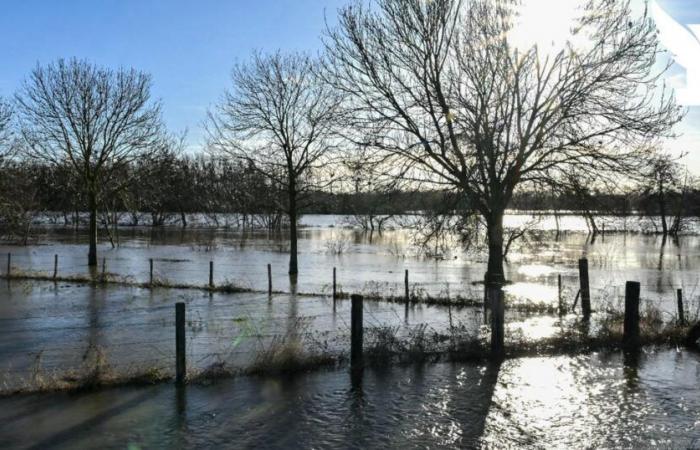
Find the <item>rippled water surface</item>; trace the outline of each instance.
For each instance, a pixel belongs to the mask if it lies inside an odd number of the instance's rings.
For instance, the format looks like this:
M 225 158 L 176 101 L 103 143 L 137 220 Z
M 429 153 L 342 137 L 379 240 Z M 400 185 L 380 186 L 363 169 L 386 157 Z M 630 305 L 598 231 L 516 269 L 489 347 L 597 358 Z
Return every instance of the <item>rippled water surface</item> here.
M 700 394 L 697 388 L 700 371 L 698 354 L 663 350 L 629 357 L 619 353 L 508 360 L 500 365 L 441 364 L 390 368 L 384 371 L 366 371 L 362 384 L 353 386 L 346 371 L 314 373 L 290 379 L 240 378 L 204 386 L 189 386 L 181 391 L 170 385 L 141 388 L 115 389 L 94 393 L 30 396 L 0 400 L 0 445 L 5 447 L 110 448 L 179 448 L 449 448 L 508 447 L 531 448 L 700 448 Z

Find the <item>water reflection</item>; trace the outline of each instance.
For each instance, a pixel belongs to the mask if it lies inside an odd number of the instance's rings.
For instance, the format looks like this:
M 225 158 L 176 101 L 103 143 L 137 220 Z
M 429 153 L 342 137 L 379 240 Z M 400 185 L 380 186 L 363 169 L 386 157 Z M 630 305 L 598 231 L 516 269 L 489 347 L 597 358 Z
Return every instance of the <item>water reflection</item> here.
M 327 292 L 332 281 L 330 267 L 337 267 L 344 293 L 379 290 L 386 295 L 403 293 L 403 271 L 409 269 L 411 287 L 426 295 L 460 295 L 475 299 L 482 298 L 481 286 L 472 284 L 483 279 L 486 261 L 483 255 L 463 252 L 457 247 L 443 261 L 424 257 L 411 246 L 410 232 L 400 230 L 388 230 L 369 241 L 367 234 L 354 230 L 327 227 L 332 219 L 311 217 L 310 224 L 317 220 L 322 226 L 301 229 L 299 244 L 301 271 L 297 279 L 286 283 L 288 262 L 286 235 L 263 232 L 199 229 L 123 229 L 120 248 L 99 247 L 101 255 L 106 257 L 109 270 L 135 281 L 148 281 L 148 259 L 154 258 L 156 278 L 190 284 L 205 285 L 208 279 L 208 261 L 216 260 L 215 284 L 230 282 L 267 292 L 267 263 L 272 264 L 273 283 L 290 292 Z M 658 295 L 671 308 L 674 288 L 697 285 L 698 281 L 696 267 L 700 266 L 700 236 L 681 236 L 672 253 L 661 237 L 645 235 L 606 234 L 605 239 L 594 242 L 584 233 L 562 232 L 558 241 L 553 233 L 542 233 L 538 239 L 519 243 L 510 252 L 506 272 L 512 284 L 509 288 L 511 300 L 557 303 L 557 275 L 562 274 L 565 290 L 574 289 L 577 283 L 576 261 L 585 254 L 589 259 L 594 303 L 603 300 L 601 291 L 609 286 L 623 286 L 627 280 L 639 280 L 650 297 Z M 60 255 L 59 274 L 66 275 L 89 272 L 85 263 L 84 234 L 54 228 L 43 237 L 50 245 L 22 247 L 0 247 L 0 252 L 12 251 L 14 264 L 20 269 L 51 271 L 54 252 Z M 342 254 L 333 250 L 335 241 L 344 242 Z M 517 226 L 518 217 L 512 215 L 509 220 Z M 572 221 L 576 218 L 562 217 L 562 221 Z
M 0 444 L 4 447 L 27 447 L 47 445 L 57 448 L 122 448 L 129 442 L 142 448 L 161 447 L 321 448 L 579 448 L 583 445 L 592 448 L 693 448 L 700 437 L 700 396 L 696 388 L 700 362 L 697 354 L 670 352 L 631 354 L 612 353 L 581 356 L 507 360 L 500 364 L 446 364 L 398 367 L 367 371 L 361 389 L 353 388 L 346 372 L 326 372 L 284 379 L 242 378 L 206 386 L 190 385 L 180 398 L 175 386 L 165 385 L 140 389 L 118 389 L 67 396 L 57 395 L 0 399 Z

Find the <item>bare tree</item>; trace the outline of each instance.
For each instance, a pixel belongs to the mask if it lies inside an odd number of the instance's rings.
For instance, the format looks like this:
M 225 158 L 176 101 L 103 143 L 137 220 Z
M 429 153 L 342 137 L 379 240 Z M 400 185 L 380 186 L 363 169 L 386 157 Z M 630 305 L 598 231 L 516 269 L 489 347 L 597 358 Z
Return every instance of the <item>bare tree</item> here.
M 651 151 L 641 144 L 669 133 L 672 126 L 682 118 L 684 111 L 676 106 L 672 96 L 656 88 L 663 70 L 654 65 L 659 51 L 654 23 L 647 17 L 634 18 L 628 1 L 589 0 L 573 30 L 571 40 L 560 52 L 550 55 L 535 46 L 525 51 L 513 44 L 511 34 L 517 11 L 517 0 L 453 0 L 377 0 L 369 8 L 358 3 L 341 10 L 337 27 L 328 30 L 324 39 L 328 55 L 326 67 L 329 81 L 343 94 L 353 118 L 354 141 L 387 154 L 392 176 L 401 176 L 419 182 L 447 187 L 463 195 L 486 222 L 489 248 L 487 282 L 504 283 L 503 260 L 504 240 L 503 215 L 515 191 L 536 183 L 556 184 L 562 176 L 576 168 L 598 178 L 633 171 Z
M 74 59 L 67 61 L 61 59 L 49 65 L 36 67 L 16 96 L 17 110 L 29 157 L 56 165 L 67 162 L 79 178 L 87 200 L 89 215 L 89 245 L 88 264 L 92 267 L 97 266 L 97 217 L 102 185 L 109 184 L 111 175 L 149 151 L 160 136 L 161 123 L 160 105 L 150 99 L 151 77 L 132 69 L 115 71 L 99 67 L 85 61 Z
M 12 110 L 9 104 L 0 96 L 0 157 L 3 157 L 8 145 L 11 135 L 11 128 Z
M 683 198 L 687 190 L 687 176 L 684 167 L 677 161 L 681 158 L 675 158 L 671 155 L 661 152 L 653 159 L 644 175 L 641 188 L 642 206 L 647 212 L 652 221 L 656 215 L 661 223 L 661 231 L 664 236 L 670 235 L 677 235 L 681 227 L 681 220 L 683 213 Z M 673 217 L 673 223 L 669 225 L 669 219 Z
M 338 101 L 337 94 L 318 78 L 315 72 L 316 61 L 307 56 L 299 54 L 284 55 L 280 53 L 265 55 L 256 53 L 248 63 L 237 65 L 232 72 L 233 90 L 225 93 L 223 100 L 210 115 L 209 128 L 210 144 L 214 151 L 244 162 L 245 166 L 263 175 L 271 185 L 286 193 L 284 201 L 280 205 L 288 217 L 290 233 L 290 253 L 289 274 L 298 274 L 297 249 L 297 223 L 300 212 L 305 206 L 310 191 L 324 186 L 328 177 L 332 177 L 332 168 L 323 169 L 334 152 L 336 138 L 332 132 Z

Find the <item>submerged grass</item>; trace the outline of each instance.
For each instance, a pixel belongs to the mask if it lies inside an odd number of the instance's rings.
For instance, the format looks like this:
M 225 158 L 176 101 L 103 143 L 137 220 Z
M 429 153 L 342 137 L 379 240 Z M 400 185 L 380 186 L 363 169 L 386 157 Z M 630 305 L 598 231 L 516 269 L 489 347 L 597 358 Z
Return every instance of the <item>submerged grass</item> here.
M 247 318 L 236 318 L 240 323 L 246 323 L 239 336 L 231 341 L 228 353 L 211 353 L 214 362 L 202 368 L 189 368 L 188 383 L 207 383 L 240 375 L 266 376 L 295 374 L 346 366 L 349 359 L 349 337 L 341 331 L 331 335 L 308 332 L 310 323 L 301 318 L 291 325 L 286 335 L 273 336 L 271 340 L 263 342 L 261 330 L 255 329 Z M 449 326 L 437 331 L 425 324 L 393 326 L 366 326 L 364 330 L 364 362 L 367 367 L 381 367 L 399 364 L 422 364 L 443 361 L 463 362 L 487 360 L 491 358 L 488 327 L 476 330 L 462 323 L 453 323 L 451 313 Z M 111 364 L 105 350 L 90 346 L 78 366 L 65 370 L 48 369 L 43 366 L 41 351 L 36 357 L 29 374 L 23 378 L 0 373 L 0 396 L 40 392 L 88 390 L 114 386 L 153 384 L 172 381 L 174 373 L 174 360 L 145 366 Z M 622 344 L 624 316 L 613 301 L 603 301 L 590 322 L 571 315 L 559 318 L 557 331 L 549 337 L 532 340 L 513 329 L 506 330 L 505 358 L 583 354 L 596 351 L 616 351 L 625 349 Z M 674 317 L 667 321 L 659 308 L 647 300 L 640 311 L 640 347 L 678 348 L 685 345 L 690 325 L 678 325 Z M 242 338 L 249 339 L 256 345 L 247 353 L 254 357 L 242 367 L 234 352 Z M 90 281 L 101 285 L 115 282 L 108 273 Z M 201 318 L 190 322 L 188 326 L 194 333 L 202 328 Z M 155 280 L 152 287 L 171 286 L 160 280 Z M 240 289 L 235 284 L 224 284 L 220 289 Z M 539 308 L 528 305 L 525 312 L 536 312 Z M 465 301 L 466 306 L 479 306 L 479 302 L 469 303 Z M 519 311 L 517 305 L 509 305 L 509 309 Z M 422 299 L 431 298 L 420 293 Z
M 460 323 L 442 331 L 436 331 L 423 324 L 406 329 L 396 326 L 378 326 L 365 328 L 364 363 L 367 368 L 442 362 L 483 362 L 492 358 L 487 333 L 483 330 L 476 334 Z M 201 369 L 190 368 L 186 381 L 192 384 L 204 384 L 241 375 L 266 376 L 291 375 L 321 370 L 337 369 L 347 366 L 349 351 L 334 351 L 328 344 L 303 331 L 274 338 L 257 350 L 251 363 L 245 367 L 236 367 L 233 361 L 221 358 Z M 99 348 L 90 348 L 80 367 L 60 372 L 43 368 L 41 354 L 37 355 L 33 368 L 28 378 L 9 380 L 6 374 L 0 396 L 45 392 L 94 390 L 107 387 L 137 385 L 147 385 L 173 381 L 173 370 L 165 363 L 147 366 L 128 366 L 118 371 L 109 361 L 105 352 Z M 512 332 L 509 336 L 503 357 L 507 359 L 535 356 L 552 356 L 584 354 L 597 351 L 613 352 L 626 349 L 622 344 L 622 323 L 618 315 L 607 315 L 594 325 L 577 319 L 553 336 L 532 341 Z M 639 347 L 676 348 L 683 346 L 689 327 L 660 322 L 651 315 L 642 319 Z
M 8 280 L 63 282 L 86 284 L 94 286 L 106 286 L 111 285 L 132 287 L 146 289 L 200 290 L 210 292 L 226 293 L 230 294 L 237 293 L 250 293 L 257 292 L 249 288 L 238 285 L 233 282 L 227 280 L 223 283 L 218 285 L 201 285 L 181 283 L 174 283 L 166 279 L 160 278 L 154 278 L 153 282 L 137 282 L 130 278 L 110 273 L 100 273 L 93 275 L 84 275 L 54 276 L 44 272 L 30 272 L 13 269 L 10 275 L 4 274 L 0 278 Z

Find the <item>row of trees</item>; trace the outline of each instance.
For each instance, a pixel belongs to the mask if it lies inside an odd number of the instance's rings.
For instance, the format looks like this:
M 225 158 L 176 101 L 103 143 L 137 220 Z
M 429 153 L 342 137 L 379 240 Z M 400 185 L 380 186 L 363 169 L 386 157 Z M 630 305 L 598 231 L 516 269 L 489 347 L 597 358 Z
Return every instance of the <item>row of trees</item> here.
M 211 225 L 278 230 L 287 225 L 281 205 L 287 194 L 280 186 L 272 185 L 258 173 L 233 161 L 201 154 L 193 156 L 177 150 L 181 145 L 177 143 L 175 149 L 167 149 L 126 166 L 115 177 L 115 187 L 105 187 L 99 201 L 99 225 L 105 227 L 119 223 L 134 226 L 145 225 L 154 227 L 176 224 L 185 228 L 189 226 L 188 215 L 199 214 Z M 509 207 L 517 210 L 559 213 L 563 211 L 587 214 L 628 216 L 633 214 L 654 217 L 658 223 L 658 233 L 675 234 L 681 230 L 683 218 L 700 215 L 700 185 L 680 167 L 672 168 L 665 164 L 654 167 L 663 170 L 650 172 L 647 178 L 623 191 L 582 188 L 572 191 L 547 193 L 528 191 L 516 193 Z M 81 212 L 88 210 L 79 180 L 75 179 L 69 166 L 40 164 L 26 160 L 9 160 L 0 166 L 0 192 L 4 207 L 0 212 L 0 230 L 6 237 L 25 238 L 27 229 L 45 212 L 56 223 L 79 226 L 83 219 Z M 338 214 L 347 215 L 349 224 L 370 232 L 379 232 L 398 215 L 417 213 L 456 212 L 460 206 L 446 200 L 442 192 L 400 190 L 358 179 L 353 175 L 344 181 L 351 189 L 310 191 L 306 194 L 307 204 L 299 213 Z M 227 214 L 233 215 L 234 222 L 222 222 Z
M 296 222 L 312 193 L 330 189 L 350 174 L 371 180 L 376 189 L 388 193 L 403 189 L 440 191 L 466 220 L 452 226 L 466 230 L 476 217 L 485 224 L 488 253 L 487 283 L 504 283 L 504 213 L 520 191 L 579 192 L 582 200 L 591 186 L 634 179 L 655 165 L 658 139 L 673 136 L 672 128 L 685 114 L 659 82 L 666 69 L 657 65 L 660 50 L 654 23 L 648 16 L 634 17 L 628 1 L 589 0 L 572 30 L 572 40 L 555 54 L 535 47 L 523 48 L 510 40 L 519 5 L 518 0 L 377 0 L 369 7 L 360 1 L 340 10 L 337 25 L 324 31 L 324 52 L 318 59 L 302 54 L 254 54 L 249 62 L 237 65 L 232 72 L 232 87 L 209 115 L 207 148 L 215 157 L 228 159 L 285 195 L 265 199 L 286 215 L 290 233 L 290 274 L 297 274 Z M 150 77 L 134 70 L 113 71 L 75 60 L 37 67 L 14 99 L 19 146 L 28 158 L 68 169 L 90 214 L 90 264 L 95 266 L 98 207 L 110 193 L 122 190 L 118 173 L 176 146 L 162 124 L 159 104 L 150 99 Z M 155 202 L 156 193 L 133 193 L 129 201 Z M 665 199 L 666 188 L 659 177 L 653 188 Z M 156 171 L 152 179 L 157 185 L 165 175 Z M 246 196 L 234 187 L 226 195 Z
M 252 62 L 235 68 L 233 89 L 212 116 L 211 142 L 221 153 L 248 162 L 264 176 L 286 183 L 289 195 L 288 212 L 293 223 L 299 186 L 315 186 L 334 176 L 336 148 L 361 155 L 360 163 L 370 167 L 375 180 L 401 181 L 451 193 L 464 216 L 478 216 L 485 224 L 489 253 L 486 283 L 504 283 L 504 214 L 518 190 L 579 190 L 585 186 L 631 178 L 644 172 L 655 158 L 655 144 L 660 138 L 672 136 L 672 128 L 684 115 L 672 94 L 657 86 L 666 69 L 657 65 L 660 50 L 655 25 L 648 16 L 634 17 L 628 1 L 589 0 L 572 30 L 572 39 L 557 53 L 519 47 L 510 38 L 520 4 L 514 0 L 489 1 L 485 0 L 376 0 L 370 7 L 359 1 L 339 11 L 338 25 L 324 32 L 324 55 L 316 62 L 302 55 L 254 55 Z M 293 229 L 290 273 L 296 273 L 295 233 Z

